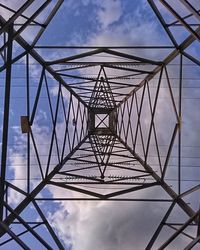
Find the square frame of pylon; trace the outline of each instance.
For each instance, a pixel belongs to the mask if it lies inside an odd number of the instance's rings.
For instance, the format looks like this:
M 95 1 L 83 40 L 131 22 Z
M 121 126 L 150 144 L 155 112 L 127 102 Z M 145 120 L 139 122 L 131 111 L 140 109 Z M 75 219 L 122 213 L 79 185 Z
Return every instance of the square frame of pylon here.
M 98 135 L 107 134 L 112 134 L 116 132 L 117 124 L 117 118 L 116 114 L 118 114 L 113 109 L 95 108 L 89 108 L 88 113 L 88 133 L 91 134 L 100 134 Z M 95 119 L 97 115 L 103 115 L 101 114 L 108 115 L 108 125 L 107 127 L 101 126 L 97 128 L 96 129 Z
M 109 115 L 107 114 L 95 114 L 95 128 L 99 125 L 99 128 L 104 128 L 109 127 Z M 100 123 L 100 125 L 98 124 Z

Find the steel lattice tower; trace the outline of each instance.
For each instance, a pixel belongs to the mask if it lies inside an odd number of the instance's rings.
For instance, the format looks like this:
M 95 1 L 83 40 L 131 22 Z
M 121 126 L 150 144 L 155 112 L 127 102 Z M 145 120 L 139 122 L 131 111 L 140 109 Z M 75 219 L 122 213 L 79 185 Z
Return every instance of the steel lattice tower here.
M 174 230 L 165 232 L 165 241 L 160 244 L 159 249 L 165 249 L 175 240 L 179 237 L 186 237 L 189 241 L 185 249 L 191 249 L 200 245 L 200 210 L 187 201 L 187 197 L 193 194 L 198 203 L 200 184 L 182 190 L 182 150 L 182 90 L 185 66 L 184 62 L 189 62 L 199 67 L 200 61 L 187 49 L 194 44 L 200 42 L 200 16 L 198 6 L 186 0 L 177 1 L 184 12 L 180 14 L 174 5 L 164 0 L 148 0 L 149 5 L 163 27 L 171 42 L 172 46 L 115 46 L 111 47 L 87 46 L 40 46 L 36 43 L 62 4 L 63 0 L 51 1 L 47 0 L 34 7 L 34 11 L 27 17 L 26 12 L 36 0 L 28 0 L 18 9 L 12 9 L 1 3 L 0 8 L 8 11 L 10 16 L 7 20 L 0 15 L 1 55 L 1 64 L 0 68 L 4 86 L 4 112 L 2 126 L 1 172 L 0 187 L 0 235 L 2 240 L 0 246 L 4 246 L 12 241 L 24 249 L 31 249 L 28 239 L 24 236 L 29 235 L 46 249 L 64 249 L 63 243 L 47 218 L 47 214 L 42 208 L 44 203 L 63 200 L 70 201 L 98 201 L 135 202 L 152 202 L 155 207 L 159 204 L 166 208 L 166 212 L 146 245 L 146 249 L 155 249 L 155 245 L 165 227 Z M 10 139 L 9 120 L 11 109 L 14 83 L 12 77 L 18 69 L 25 78 L 23 88 L 25 99 L 23 113 L 21 117 L 21 129 L 25 139 L 23 145 L 26 156 L 25 164 L 26 184 L 25 190 L 9 179 L 10 152 L 8 143 Z M 38 111 L 40 107 L 45 107 L 49 120 L 49 134 L 47 150 L 48 154 L 44 164 L 43 149 L 39 149 L 40 137 L 38 133 Z M 177 181 L 173 188 L 168 180 L 169 166 L 175 149 L 177 153 Z M 57 49 L 64 49 L 68 51 L 68 55 L 49 60 L 39 54 L 42 50 L 52 53 Z M 37 74 L 39 78 L 32 103 L 30 100 L 31 90 L 31 72 L 35 63 L 37 67 Z M 174 92 L 169 63 L 175 62 L 179 65 L 176 74 L 178 81 L 177 93 Z M 66 192 L 65 198 L 53 197 L 48 192 L 48 186 L 60 188 Z M 153 188 L 159 188 L 163 195 L 154 197 L 143 195 Z M 162 60 L 149 59 L 148 53 L 153 50 L 159 51 L 163 58 Z M 32 27 L 36 28 L 35 36 L 30 41 L 23 33 Z M 168 101 L 163 103 L 161 90 L 163 83 L 168 94 Z M 187 36 L 180 38 L 179 34 L 171 30 L 176 26 L 181 28 Z M 177 223 L 172 215 L 175 211 L 186 216 L 181 218 L 181 222 Z M 9 202 L 9 194 L 14 191 L 17 198 L 15 206 Z M 162 156 L 162 146 L 161 133 L 168 142 L 165 146 L 165 157 Z M 167 106 L 170 115 L 166 120 L 163 114 Z M 44 13 L 45 19 L 41 22 L 37 22 L 37 17 Z M 192 226 L 194 235 L 188 234 L 186 230 Z M 101 61 L 98 56 L 115 58 Z M 168 22 L 166 12 L 173 18 L 173 22 Z M 36 173 L 37 181 L 32 185 L 32 177 Z M 52 98 L 51 90 L 56 84 L 57 87 Z M 27 211 L 32 210 L 33 217 L 31 221 Z M 45 231 L 44 236 L 38 232 L 38 227 Z M 67 191 L 70 191 L 78 195 L 70 196 Z M 152 161 L 152 151 L 156 156 Z M 43 103 L 42 95 L 46 97 Z M 23 66 L 19 68 L 19 61 Z M 60 119 L 64 121 L 61 126 Z

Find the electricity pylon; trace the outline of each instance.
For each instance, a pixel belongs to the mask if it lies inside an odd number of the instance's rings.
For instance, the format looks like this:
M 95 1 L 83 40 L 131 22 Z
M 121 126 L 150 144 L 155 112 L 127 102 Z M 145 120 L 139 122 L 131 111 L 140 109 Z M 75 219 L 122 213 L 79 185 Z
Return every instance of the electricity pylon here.
M 200 41 L 200 16 L 197 7 L 185 0 L 179 0 L 178 7 L 163 0 L 158 1 L 148 0 L 149 4 L 163 27 L 171 42 L 171 46 L 116 46 L 110 47 L 40 46 L 36 43 L 62 4 L 62 0 L 50 5 L 50 1 L 46 1 L 39 6 L 34 6 L 35 0 L 30 0 L 13 9 L 1 3 L 2 10 L 6 10 L 7 16 L 0 16 L 1 54 L 1 73 L 4 80 L 4 110 L 2 126 L 1 172 L 0 187 L 0 226 L 1 246 L 14 242 L 24 249 L 31 249 L 30 241 L 34 240 L 47 249 L 64 249 L 63 244 L 49 221 L 44 207 L 45 202 L 82 200 L 101 201 L 111 201 L 150 202 L 163 205 L 167 210 L 152 237 L 146 245 L 146 249 L 153 249 L 165 227 L 174 231 L 165 231 L 165 241 L 155 248 L 164 249 L 179 237 L 185 237 L 190 240 L 184 249 L 191 249 L 200 243 L 200 211 L 186 200 L 192 193 L 198 201 L 199 184 L 183 190 L 181 153 L 182 141 L 182 90 L 185 60 L 199 67 L 200 61 L 187 50 Z M 9 147 L 10 142 L 15 143 L 9 124 L 12 109 L 15 105 L 11 95 L 15 89 L 14 74 L 19 73 L 24 76 L 23 83 L 24 98 L 21 110 L 21 130 L 23 137 L 20 151 Z M 22 187 L 18 179 L 11 180 L 12 172 L 10 168 L 14 156 L 24 160 L 24 178 Z M 71 50 L 71 55 L 50 60 L 40 54 L 41 50 L 53 51 L 59 49 Z M 171 185 L 168 180 L 171 173 L 172 154 L 177 151 L 176 174 L 176 185 Z M 178 99 L 175 95 L 172 71 L 169 64 L 175 61 L 178 68 Z M 49 187 L 59 188 L 66 193 L 64 199 L 50 195 Z M 42 126 L 48 126 L 46 146 L 41 146 Z M 33 38 L 29 39 L 25 36 L 33 27 L 37 31 Z M 158 59 L 149 59 L 144 51 L 151 53 L 153 49 Z M 47 115 L 46 122 L 38 118 L 42 109 Z M 162 102 L 163 85 L 168 96 L 168 101 Z M 38 81 L 31 80 L 31 74 L 36 69 Z M 174 27 L 179 27 L 184 35 L 180 37 L 180 33 L 172 31 Z M 151 196 L 157 188 L 162 191 L 162 195 Z M 169 218 L 175 214 L 181 221 L 177 222 Z M 192 235 L 188 232 L 191 226 L 197 230 Z M 39 22 L 37 18 L 44 13 L 44 20 Z M 165 146 L 165 155 L 162 157 L 162 142 Z M 185 10 L 180 15 L 177 9 L 181 7 Z M 15 203 L 10 198 L 14 192 L 16 199 Z M 99 57 L 108 59 L 99 62 Z M 31 87 L 35 87 L 35 92 L 30 91 Z M 27 16 L 27 10 L 33 12 Z M 52 96 L 52 89 L 57 87 Z M 42 227 L 43 233 L 38 232 Z M 83 51 L 76 54 L 76 50 Z M 162 114 L 167 110 L 168 114 Z

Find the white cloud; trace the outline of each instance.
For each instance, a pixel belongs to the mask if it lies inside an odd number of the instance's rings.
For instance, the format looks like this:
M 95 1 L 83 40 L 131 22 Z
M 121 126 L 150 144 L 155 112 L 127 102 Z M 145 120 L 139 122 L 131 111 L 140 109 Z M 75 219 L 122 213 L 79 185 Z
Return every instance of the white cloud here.
M 9 155 L 10 167 L 9 169 L 12 173 L 13 177 L 12 184 L 16 186 L 22 190 L 26 191 L 27 187 L 27 158 L 26 154 L 27 150 L 27 139 L 26 134 L 22 134 L 20 126 L 13 127 L 14 137 L 14 146 L 9 149 Z M 44 142 L 48 143 L 49 137 L 49 127 L 37 125 L 40 120 L 46 119 L 46 114 L 44 111 L 40 111 L 32 128 L 36 143 L 37 148 L 38 148 L 41 155 L 47 155 L 48 151 L 48 147 L 43 146 Z M 31 190 L 37 183 L 36 179 L 40 176 L 40 171 L 38 167 L 38 163 L 35 156 L 34 150 L 32 145 L 30 146 L 31 158 L 31 178 L 30 182 Z M 18 204 L 24 197 L 19 193 L 10 188 L 9 199 L 9 203 L 14 204 Z M 46 159 L 46 156 L 41 158 Z M 46 164 L 42 164 L 43 167 Z
M 164 214 L 167 208 L 167 205 L 149 203 L 127 202 L 110 202 L 106 201 L 92 202 L 82 202 L 75 201 L 71 202 L 62 202 L 59 210 L 58 210 L 53 214 L 49 213 L 49 220 L 58 231 L 61 238 L 67 246 L 71 245 L 73 250 L 97 250 L 101 249 L 108 250 L 120 250 L 145 249 L 146 246 L 156 228 Z M 183 248 L 187 244 L 183 237 L 179 242 L 179 247 Z M 159 240 L 159 244 L 165 240 L 167 235 L 163 235 Z M 177 245 L 173 244 L 169 250 L 177 250 Z M 146 196 L 150 195 L 151 192 L 147 191 Z M 59 190 L 56 194 L 60 194 Z M 61 196 L 66 196 L 66 194 Z
M 161 217 L 162 209 L 160 206 L 156 208 L 151 205 L 147 205 L 132 203 L 128 203 L 88 202 L 77 202 L 64 202 L 60 203 L 60 209 L 55 212 L 49 214 L 49 219 L 57 230 L 61 238 L 65 241 L 66 245 L 72 244 L 72 250 L 120 250 L 145 249 L 144 239 L 146 236 L 151 237 L 153 225 L 158 222 L 159 218 L 158 213 Z M 111 27 L 110 25 L 119 20 L 122 15 L 122 10 L 121 1 L 117 0 L 109 1 L 97 1 L 99 8 L 97 17 L 102 29 L 101 33 L 95 34 L 89 39 L 88 43 L 95 45 L 116 45 L 145 44 L 151 42 L 145 38 L 150 37 L 152 43 L 163 42 L 162 38 L 157 30 L 155 22 L 146 22 L 136 25 L 128 19 L 117 27 Z M 13 151 L 15 158 L 12 162 L 15 179 L 24 177 L 26 173 L 25 169 L 14 167 L 23 163 L 25 159 Z M 34 128 L 38 135 L 38 145 L 49 140 L 48 128 L 42 128 L 37 124 Z M 66 193 L 61 189 L 53 187 L 48 187 L 54 197 L 65 197 Z M 40 154 L 48 155 L 48 147 L 40 146 L 39 148 Z M 51 89 L 51 94 L 57 95 L 57 87 Z M 33 68 L 33 75 L 37 75 L 39 71 L 37 67 Z M 19 202 L 14 194 L 10 199 L 14 202 Z M 63 124 L 58 124 L 58 131 L 63 131 Z M 20 188 L 24 189 L 26 184 L 21 181 Z M 62 137 L 63 133 L 59 133 L 58 137 Z M 175 245 L 170 250 L 177 249 Z M 19 135 L 18 139 L 24 140 Z M 23 146 L 20 152 L 24 152 Z M 84 1 L 86 5 L 89 1 Z M 138 15 L 142 14 L 138 11 Z M 70 193 L 69 195 L 73 197 Z M 144 235 L 144 230 L 146 235 Z
M 1 6 L 0 9 L 0 14 L 6 21 L 14 15 L 16 11 L 17 11 L 27 2 L 24 0 L 14 1 L 2 0 L 1 3 L 7 7 L 13 10 L 14 12 L 10 11 L 5 8 Z M 35 26 L 27 25 L 26 27 L 20 34 L 25 40 L 27 42 L 31 44 L 36 37 L 41 28 L 40 26 Z M 27 17 L 30 17 L 38 11 L 38 9 L 45 3 L 42 1 L 35 1 L 29 5 L 21 14 Z M 50 13 L 51 13 L 54 3 L 49 3 L 42 11 L 42 12 L 35 17 L 34 20 L 40 23 L 44 23 Z M 14 28 L 16 31 L 22 27 L 24 23 L 28 20 L 20 15 L 15 20 L 14 24 L 22 24 L 20 25 L 14 25 Z
M 97 6 L 100 8 L 97 13 L 97 18 L 100 23 L 101 24 L 103 29 L 105 29 L 111 24 L 119 20 L 123 12 L 122 11 L 121 1 L 119 0 L 112 0 L 108 1 L 104 0 L 101 0 L 97 2 Z

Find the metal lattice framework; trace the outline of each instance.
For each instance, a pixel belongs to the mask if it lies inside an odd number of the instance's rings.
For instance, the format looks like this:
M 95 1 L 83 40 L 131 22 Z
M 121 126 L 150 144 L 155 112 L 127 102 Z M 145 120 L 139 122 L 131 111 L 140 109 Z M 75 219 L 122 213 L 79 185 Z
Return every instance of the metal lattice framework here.
M 128 46 L 102 47 L 80 46 L 38 46 L 37 42 L 45 29 L 62 4 L 62 0 L 53 3 L 49 0 L 40 1 L 40 5 L 30 8 L 36 0 L 29 0 L 17 9 L 12 9 L 1 3 L 0 7 L 9 14 L 9 18 L 0 17 L 0 31 L 1 39 L 0 58 L 1 62 L 0 69 L 3 80 L 3 89 L 5 93 L 3 101 L 4 111 L 2 126 L 1 172 L 0 187 L 0 225 L 1 247 L 13 241 L 24 249 L 31 249 L 29 238 L 23 237 L 28 235 L 47 249 L 64 249 L 63 243 L 59 239 L 42 208 L 44 202 L 84 200 L 96 201 L 103 200 L 110 201 L 151 202 L 156 205 L 161 203 L 167 210 L 145 249 L 153 249 L 162 231 L 169 227 L 172 231 L 166 231 L 164 242 L 156 248 L 164 249 L 179 237 L 186 237 L 189 241 L 185 249 L 191 249 L 200 244 L 200 210 L 186 200 L 191 194 L 198 203 L 200 184 L 195 185 L 183 190 L 182 185 L 182 91 L 186 61 L 196 65 L 199 71 L 200 61 L 187 48 L 200 41 L 200 18 L 198 6 L 185 0 L 177 1 L 184 11 L 179 13 L 176 4 L 163 0 L 158 1 L 148 0 L 149 4 L 166 32 L 173 45 L 167 46 Z M 23 81 L 24 101 L 21 114 L 21 127 L 24 138 L 22 146 L 26 156 L 24 164 L 25 178 L 25 189 L 9 179 L 12 153 L 9 148 L 9 144 L 12 139 L 9 124 L 10 111 L 14 103 L 12 99 L 14 84 L 12 78 L 18 70 L 25 77 Z M 44 123 L 38 118 L 40 109 L 44 109 L 48 116 L 48 135 L 45 148 L 41 144 L 39 127 Z M 66 50 L 67 54 L 51 60 L 41 56 L 41 51 L 52 54 L 57 50 Z M 65 197 L 51 197 L 48 187 L 57 187 L 66 192 Z M 169 179 L 172 163 L 176 165 L 176 183 L 173 187 Z M 163 192 L 161 196 L 147 197 L 146 192 L 156 187 Z M 15 205 L 9 201 L 9 195 L 14 192 L 18 198 Z M 35 70 L 39 79 L 35 86 L 31 78 L 31 73 Z M 34 28 L 34 37 L 28 40 L 24 33 Z M 172 220 L 174 212 L 177 216 L 183 212 L 180 223 Z M 180 42 L 180 34 L 172 30 L 178 27 L 185 33 Z M 156 51 L 159 60 L 149 59 L 152 51 Z M 162 101 L 163 86 L 168 97 L 168 101 Z M 32 222 L 27 214 L 30 208 L 33 214 Z M 176 151 L 177 155 L 176 162 L 172 161 L 172 154 Z M 45 230 L 44 236 L 36 230 L 41 227 Z M 192 236 L 188 231 L 191 227 L 195 229 Z M 176 94 L 174 90 L 175 83 L 177 87 Z M 176 61 L 176 66 L 169 68 Z M 170 76 L 175 73 L 175 78 Z M 35 91 L 30 90 L 34 86 Z M 51 94 L 54 87 L 54 95 Z M 165 147 L 163 152 L 163 142 Z

